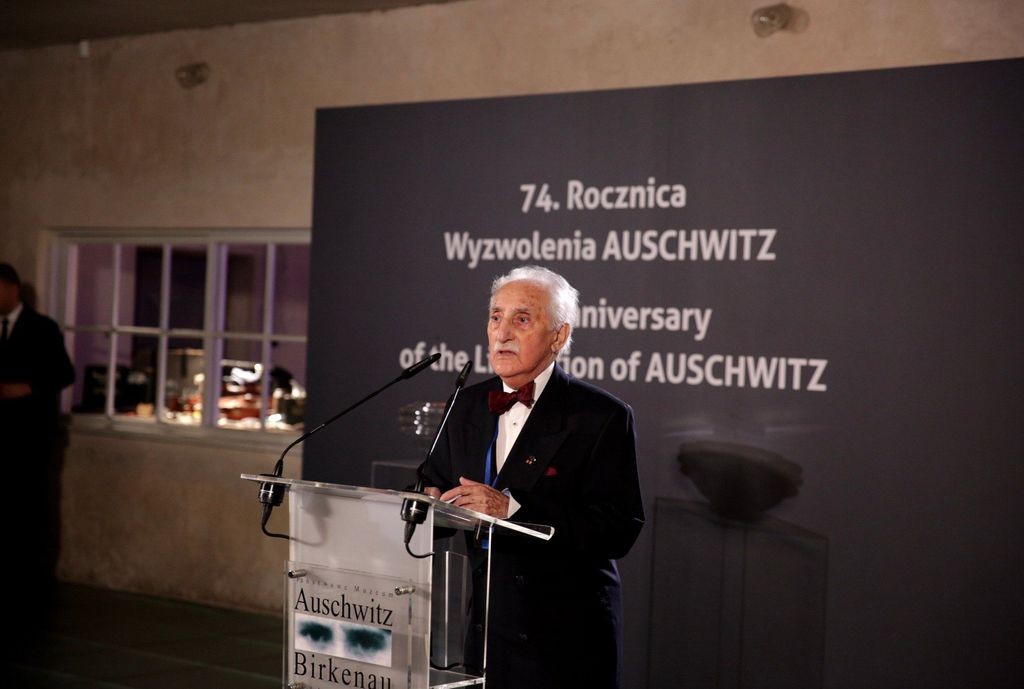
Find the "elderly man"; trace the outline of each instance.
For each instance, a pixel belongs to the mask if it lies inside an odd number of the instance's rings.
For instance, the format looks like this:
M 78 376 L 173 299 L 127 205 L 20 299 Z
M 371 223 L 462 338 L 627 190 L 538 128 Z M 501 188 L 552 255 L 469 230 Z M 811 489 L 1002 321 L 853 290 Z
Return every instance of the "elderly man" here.
M 454 405 L 446 429 L 424 472 L 432 494 L 460 506 L 511 520 L 554 526 L 556 535 L 546 544 L 504 535 L 493 542 L 487 669 L 488 688 L 539 689 L 546 687 L 619 687 L 622 667 L 622 612 L 620 584 L 615 561 L 629 551 L 645 521 L 636 466 L 634 422 L 630 407 L 595 386 L 570 378 L 554 361 L 570 341 L 578 309 L 578 293 L 563 277 L 545 268 L 520 267 L 493 282 L 487 328 L 491 366 L 498 376 L 466 389 Z M 482 598 L 486 559 L 482 548 L 470 547 L 474 576 L 474 621 L 467 644 L 467 665 L 480 667 L 483 647 Z

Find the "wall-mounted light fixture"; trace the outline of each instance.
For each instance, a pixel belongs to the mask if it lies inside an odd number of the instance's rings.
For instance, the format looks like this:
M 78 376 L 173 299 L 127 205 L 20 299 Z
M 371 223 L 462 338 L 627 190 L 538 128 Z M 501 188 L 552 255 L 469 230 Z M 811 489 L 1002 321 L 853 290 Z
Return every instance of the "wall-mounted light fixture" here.
M 760 8 L 752 12 L 751 19 L 756 36 L 766 37 L 788 26 L 792 20 L 794 15 L 793 8 L 784 3 Z
M 175 70 L 175 76 L 180 86 L 184 88 L 191 88 L 206 82 L 209 77 L 210 72 L 210 68 L 208 64 L 204 62 L 198 62 L 181 66 Z

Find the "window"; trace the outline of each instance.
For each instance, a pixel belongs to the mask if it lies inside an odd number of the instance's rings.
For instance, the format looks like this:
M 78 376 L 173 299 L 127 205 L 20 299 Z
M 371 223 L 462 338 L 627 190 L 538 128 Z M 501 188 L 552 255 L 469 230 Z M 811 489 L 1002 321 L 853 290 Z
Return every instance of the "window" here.
M 121 426 L 223 428 L 253 431 L 301 431 L 304 422 L 309 251 L 309 230 L 228 230 L 123 233 L 110 231 L 68 230 L 57 233 L 57 274 L 64 279 L 56 292 L 65 296 L 54 312 L 62 320 L 67 344 L 76 366 L 76 382 L 67 401 L 73 413 L 104 418 Z

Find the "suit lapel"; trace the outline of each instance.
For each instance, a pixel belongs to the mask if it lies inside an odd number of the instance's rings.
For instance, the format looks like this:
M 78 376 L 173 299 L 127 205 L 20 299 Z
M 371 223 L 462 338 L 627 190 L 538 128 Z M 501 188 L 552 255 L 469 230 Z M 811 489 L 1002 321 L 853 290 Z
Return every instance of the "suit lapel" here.
M 549 381 L 510 452 L 498 477 L 497 488 L 529 490 L 544 473 L 567 435 L 565 424 L 565 400 L 567 379 L 557 363 Z
M 480 399 L 465 399 L 470 407 L 463 426 L 453 437 L 461 445 L 453 447 L 452 456 L 460 459 L 463 463 L 455 468 L 457 475 L 452 478 L 457 482 L 459 474 L 477 482 L 484 482 L 484 470 L 488 449 L 493 439 L 497 423 L 497 417 L 488 411 L 487 404 L 488 392 L 501 389 L 500 379 L 495 378 L 482 384 L 480 390 Z

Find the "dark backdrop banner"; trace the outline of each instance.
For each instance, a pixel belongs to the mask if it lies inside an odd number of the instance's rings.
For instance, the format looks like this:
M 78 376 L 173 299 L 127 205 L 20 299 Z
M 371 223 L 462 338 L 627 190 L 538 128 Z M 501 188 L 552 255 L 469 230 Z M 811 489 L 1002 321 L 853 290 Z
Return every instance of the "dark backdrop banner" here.
M 399 406 L 447 398 L 463 361 L 474 361 L 473 383 L 487 377 L 485 319 L 491 279 L 517 265 L 536 262 L 560 272 L 581 291 L 582 318 L 563 367 L 631 403 L 637 412 L 641 471 L 650 524 L 622 564 L 627 612 L 627 686 L 1014 686 L 1022 679 L 1024 458 L 1021 448 L 1024 220 L 1024 60 L 1005 61 L 671 87 L 318 110 L 317 114 L 309 362 L 309 420 L 325 419 L 433 350 L 445 354 L 435 369 L 394 388 L 307 444 L 304 477 L 345 483 L 384 484 L 388 463 L 416 464 L 425 450 L 399 428 Z M 800 492 L 752 523 L 716 515 L 704 506 L 723 476 L 705 476 L 703 493 L 681 470 L 679 447 L 697 442 L 726 442 L 775 453 L 802 470 Z

